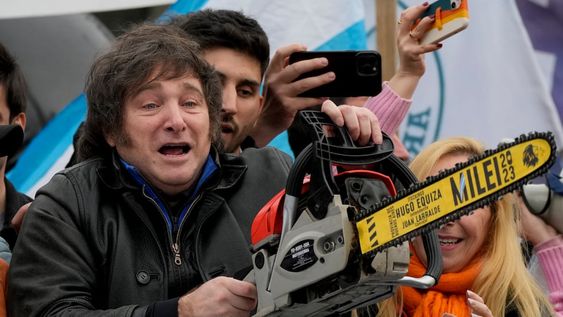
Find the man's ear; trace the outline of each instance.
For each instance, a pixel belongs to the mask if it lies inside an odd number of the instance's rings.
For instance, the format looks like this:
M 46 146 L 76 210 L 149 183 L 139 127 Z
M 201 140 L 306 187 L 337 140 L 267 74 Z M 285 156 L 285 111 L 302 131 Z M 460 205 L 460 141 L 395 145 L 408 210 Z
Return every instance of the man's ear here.
M 111 147 L 115 147 L 116 145 L 115 136 L 114 138 L 113 134 L 104 133 L 104 137 L 106 141 Z
M 27 120 L 26 116 L 24 112 L 22 112 L 17 115 L 11 120 L 11 124 L 18 125 L 20 125 L 25 132 L 25 130 Z
M 258 114 L 253 123 L 252 128 L 253 129 L 255 128 L 259 121 L 262 114 L 262 111 L 264 107 L 264 100 L 265 100 L 263 96 L 259 96 L 259 107 L 257 112 Z M 252 132 L 249 134 L 252 135 Z
M 264 105 L 264 100 L 265 100 L 263 95 L 260 95 L 259 99 L 260 105 L 259 104 L 259 109 L 258 113 L 261 113 L 263 109 Z

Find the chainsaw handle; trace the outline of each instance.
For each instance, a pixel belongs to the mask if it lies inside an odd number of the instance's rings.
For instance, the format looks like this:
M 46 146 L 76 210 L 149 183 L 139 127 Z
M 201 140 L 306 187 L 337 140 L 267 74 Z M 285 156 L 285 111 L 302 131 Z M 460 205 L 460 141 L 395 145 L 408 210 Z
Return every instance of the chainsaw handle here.
M 440 276 L 441 276 L 443 268 L 443 264 L 440 247 L 439 239 L 437 234 L 437 230 L 433 230 L 423 235 L 422 234 L 423 243 L 427 258 L 427 270 L 425 274 L 433 277 L 436 281 L 437 284 Z
M 436 229 L 423 235 L 422 236 L 424 248 L 427 256 L 427 272 L 421 277 L 415 277 L 405 276 L 398 281 L 400 285 L 408 286 L 423 289 L 427 289 L 437 284 L 443 268 L 443 264 L 439 247 L 439 241 Z
M 371 143 L 367 145 L 363 146 L 356 145 L 348 132 L 347 127 L 339 127 L 332 121 L 328 115 L 322 112 L 313 110 L 301 110 L 300 115 L 303 121 L 309 125 L 315 134 L 314 145 L 314 156 L 321 161 L 326 161 L 332 164 L 356 165 L 357 166 L 371 164 L 382 161 L 387 158 L 393 153 L 394 147 L 392 140 L 388 135 L 382 132 L 383 140 L 382 144 L 377 144 Z M 325 129 L 330 126 L 332 129 Z
M 442 273 L 443 265 L 439 240 L 436 229 L 422 235 L 424 249 L 427 256 L 427 269 L 424 276 L 417 278 L 406 276 L 399 280 L 399 284 L 424 289 L 431 287 L 437 283 Z M 401 181 L 407 186 L 418 182 L 417 178 L 404 162 L 393 155 L 388 159 L 395 169 L 401 171 L 397 175 L 402 177 Z

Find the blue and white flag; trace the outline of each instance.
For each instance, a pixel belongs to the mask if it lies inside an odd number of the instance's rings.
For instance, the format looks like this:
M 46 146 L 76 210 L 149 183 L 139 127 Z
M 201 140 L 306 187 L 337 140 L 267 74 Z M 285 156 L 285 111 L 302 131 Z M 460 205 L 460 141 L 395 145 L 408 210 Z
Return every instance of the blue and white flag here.
M 484 142 L 490 147 L 495 146 L 503 139 L 531 131 L 551 131 L 555 134 L 558 144 L 562 146 L 563 134 L 561 122 L 548 86 L 517 8 L 515 0 L 495 1 L 471 0 L 469 4 L 470 24 L 468 29 L 445 41 L 442 50 L 427 56 L 427 72 L 421 81 L 414 98 L 413 105 L 400 131 L 400 135 L 411 154 L 416 154 L 426 145 L 440 138 L 456 135 L 472 136 Z M 330 0 L 322 1 L 274 0 L 228 0 L 178 0 L 164 15 L 185 13 L 209 7 L 240 10 L 257 19 L 268 34 L 273 54 L 276 48 L 292 43 L 303 43 L 311 50 L 337 50 L 373 48 L 374 39 L 365 34 L 373 34 L 373 0 L 355 1 Z M 49 125 L 28 148 L 9 176 L 19 190 L 33 196 L 36 189 L 47 181 L 55 171 L 64 168 L 64 155 L 72 152 L 71 137 L 79 121 L 83 119 L 85 104 L 83 99 L 77 99 L 78 108 L 83 107 L 78 116 L 63 119 Z M 271 143 L 289 152 L 286 135 L 281 135 Z M 423 1 L 398 1 L 397 15 L 408 6 Z M 53 133 L 65 130 L 64 138 Z M 51 144 L 56 151 L 48 152 Z

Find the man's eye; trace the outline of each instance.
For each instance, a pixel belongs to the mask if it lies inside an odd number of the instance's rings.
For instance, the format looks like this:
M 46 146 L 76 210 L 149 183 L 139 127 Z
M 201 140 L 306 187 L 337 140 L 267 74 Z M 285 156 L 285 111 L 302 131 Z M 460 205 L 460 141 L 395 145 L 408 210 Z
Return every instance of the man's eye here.
M 149 110 L 155 109 L 159 107 L 158 106 L 156 103 L 148 103 L 144 105 L 143 104 L 143 108 Z
M 239 89 L 238 92 L 239 96 L 244 97 L 249 97 L 254 95 L 254 94 L 253 90 L 249 89 Z
M 189 101 L 185 101 L 183 105 L 185 106 L 183 107 L 190 108 L 194 108 L 197 104 L 198 103 L 192 100 L 187 100 Z

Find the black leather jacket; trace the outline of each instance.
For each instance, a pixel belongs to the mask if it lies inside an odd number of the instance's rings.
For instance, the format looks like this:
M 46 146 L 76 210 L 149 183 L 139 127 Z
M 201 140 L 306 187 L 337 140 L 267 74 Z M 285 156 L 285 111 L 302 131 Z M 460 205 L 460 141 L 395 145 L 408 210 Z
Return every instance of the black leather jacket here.
M 256 212 L 274 195 L 284 187 L 290 165 L 290 157 L 272 148 L 245 150 L 241 157 L 223 155 L 215 161 L 221 168 L 205 185 L 199 198 L 178 231 L 181 265 L 177 264 L 164 218 L 159 212 L 157 205 L 149 199 L 115 159 L 87 161 L 59 173 L 39 192 L 27 215 L 16 246 L 9 275 L 8 306 L 10 316 L 143 316 L 148 305 L 182 295 L 201 283 L 218 275 L 235 276 L 252 265 L 249 249 L 250 226 Z

